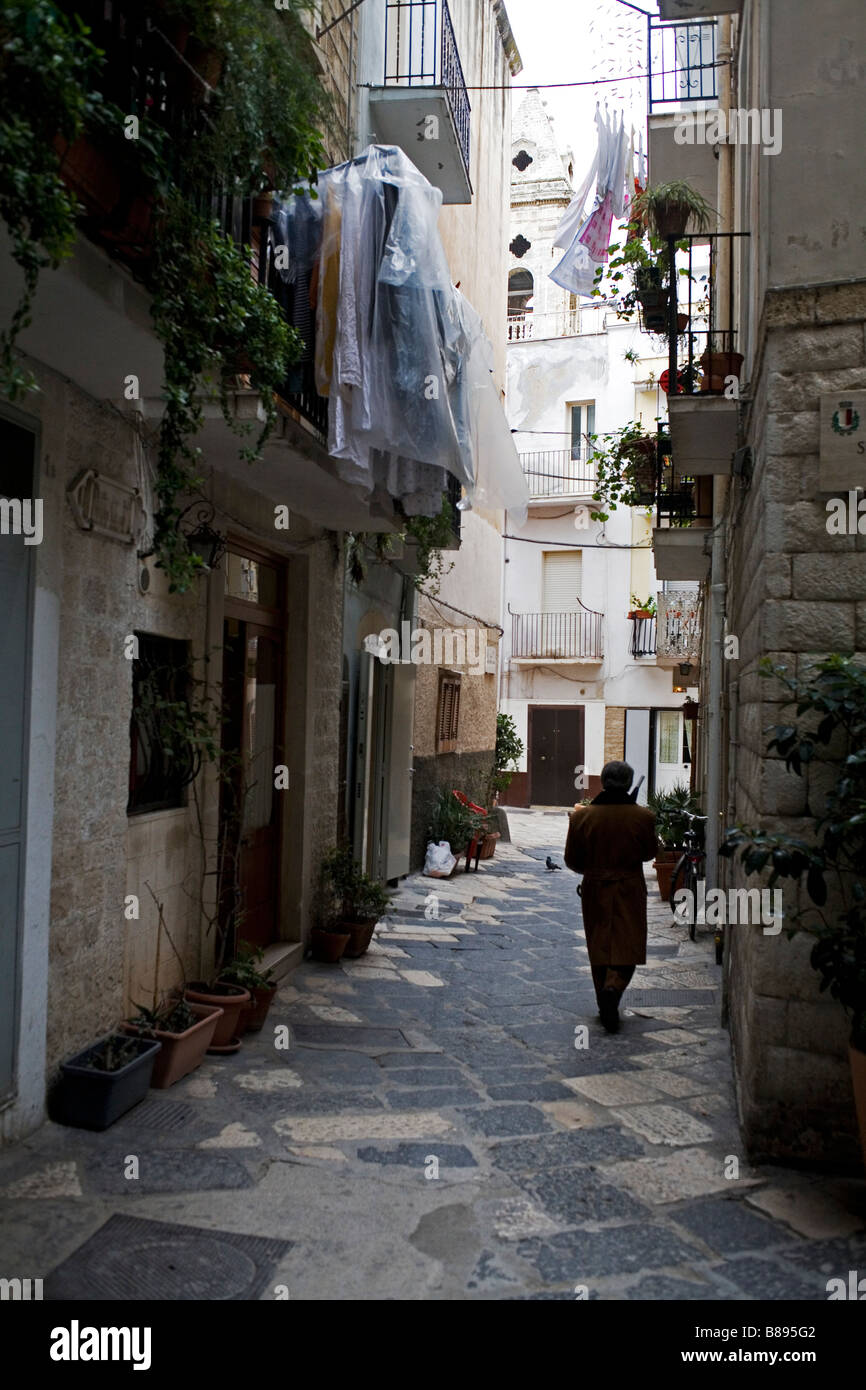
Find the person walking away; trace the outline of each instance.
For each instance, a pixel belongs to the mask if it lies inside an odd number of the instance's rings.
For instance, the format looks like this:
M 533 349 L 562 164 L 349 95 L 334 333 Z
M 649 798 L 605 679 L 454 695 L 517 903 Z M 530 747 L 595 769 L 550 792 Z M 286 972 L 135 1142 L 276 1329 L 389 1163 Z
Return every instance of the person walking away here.
M 629 792 L 634 774 L 630 765 L 620 760 L 606 764 L 601 773 L 602 791 L 588 806 L 576 806 L 570 817 L 564 856 L 566 867 L 584 876 L 578 888 L 582 903 L 584 929 L 601 1021 L 607 1031 L 616 1032 L 619 1027 L 619 1003 L 638 965 L 646 962 L 647 924 L 647 892 L 642 863 L 655 857 L 657 846 L 654 813 L 632 801 Z

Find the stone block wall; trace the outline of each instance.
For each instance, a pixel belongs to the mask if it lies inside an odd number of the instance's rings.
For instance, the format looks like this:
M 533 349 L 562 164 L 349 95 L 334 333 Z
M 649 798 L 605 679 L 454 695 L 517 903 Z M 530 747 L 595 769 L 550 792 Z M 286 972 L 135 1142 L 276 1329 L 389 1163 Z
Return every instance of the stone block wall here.
M 604 762 L 624 759 L 625 754 L 625 708 L 612 706 L 606 706 L 605 711 L 604 742 Z
M 820 393 L 866 387 L 866 282 L 855 285 L 772 292 L 767 295 L 743 423 L 745 440 L 753 449 L 754 471 L 750 486 L 733 483 L 728 514 L 728 631 L 740 639 L 740 661 L 725 663 L 728 678 L 737 682 L 737 710 L 728 753 L 735 820 L 809 836 L 834 771 L 818 760 L 802 778 L 787 772 L 781 759 L 766 756 L 767 727 L 792 713 L 783 709 L 784 686 L 759 676 L 758 663 L 764 655 L 802 677 L 816 659 L 833 651 L 866 653 L 866 536 L 833 536 L 826 530 L 828 495 L 817 490 Z M 843 1009 L 818 991 L 818 977 L 808 963 L 810 937 L 764 936 L 759 927 L 731 927 L 728 996 L 742 1124 L 752 1156 L 836 1163 L 856 1160 L 855 1123 L 847 1056 L 847 1028 Z M 787 920 L 808 901 L 790 884 L 783 894 Z M 746 886 L 739 864 L 725 863 L 730 886 Z

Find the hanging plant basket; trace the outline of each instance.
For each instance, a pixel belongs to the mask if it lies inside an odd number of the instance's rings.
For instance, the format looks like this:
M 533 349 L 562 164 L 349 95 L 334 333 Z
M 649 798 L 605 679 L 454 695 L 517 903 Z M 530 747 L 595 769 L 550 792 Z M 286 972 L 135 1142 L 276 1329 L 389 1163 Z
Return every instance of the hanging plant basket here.
M 645 505 L 644 499 L 649 499 L 647 505 L 655 498 L 656 480 L 656 440 L 650 437 L 643 439 L 635 439 L 625 444 L 619 454 L 619 459 L 626 469 L 633 484 L 635 493 L 639 500 L 637 505 Z

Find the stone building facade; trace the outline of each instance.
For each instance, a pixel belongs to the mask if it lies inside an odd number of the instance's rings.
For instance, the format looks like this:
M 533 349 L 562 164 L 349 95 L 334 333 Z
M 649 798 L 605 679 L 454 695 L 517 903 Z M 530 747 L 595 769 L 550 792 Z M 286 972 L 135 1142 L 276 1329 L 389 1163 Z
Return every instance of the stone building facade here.
M 254 679 L 261 742 L 255 748 L 259 805 L 271 836 L 267 919 L 256 938 L 279 977 L 303 956 L 322 858 L 345 828 L 345 534 L 399 529 L 400 515 L 382 516 L 336 479 L 320 428 L 297 402 L 280 399 L 278 428 L 260 464 L 250 468 L 218 410 L 207 408 L 202 436 L 202 504 L 227 553 L 184 594 L 173 594 L 149 551 L 163 355 L 151 323 L 149 296 L 125 265 L 81 232 L 70 260 L 41 277 L 32 321 L 18 345 L 40 388 L 16 404 L 0 401 L 2 497 L 33 496 L 43 503 L 43 543 L 29 547 L 16 535 L 2 535 L 0 565 L 16 599 L 6 647 L 4 753 L 11 752 L 2 792 L 17 817 L 9 834 L 0 816 L 0 912 L 3 985 L 0 1043 L 0 1137 L 16 1139 L 39 1123 L 60 1061 L 184 978 L 209 977 L 214 967 L 213 878 L 221 821 L 219 782 L 207 757 L 172 805 L 133 802 L 142 734 L 136 723 L 136 664 L 145 648 L 191 662 L 197 690 L 219 729 L 230 695 Z M 312 46 L 310 56 L 349 105 L 345 136 L 330 134 L 329 152 L 335 161 L 354 154 L 367 133 L 358 109 L 364 18 L 360 11 Z M 480 14 L 500 47 L 482 72 L 507 76 L 502 5 L 461 5 L 460 25 L 469 46 Z M 4 235 L 0 268 L 0 315 L 6 323 L 19 288 Z M 483 734 L 470 718 L 468 746 L 492 748 L 496 697 L 490 696 Z M 491 171 L 480 156 L 493 128 L 482 122 L 473 146 L 487 186 L 495 187 L 499 154 Z M 368 6 L 379 73 L 384 3 Z M 316 21 L 322 27 L 346 8 L 327 0 Z M 270 801 L 265 792 L 278 765 L 288 776 Z M 178 958 L 158 933 L 158 900 Z M 138 399 L 126 400 L 123 381 L 131 373 L 139 382 Z M 239 416 L 251 406 L 242 388 L 230 397 Z M 461 210 L 470 229 L 481 211 Z
M 687 153 L 697 166 L 704 155 L 713 177 L 721 232 L 738 232 L 728 271 L 723 260 L 717 285 L 718 327 L 735 330 L 734 350 L 742 355 L 734 419 L 737 433 L 713 479 L 713 518 L 703 554 L 704 646 L 701 664 L 701 789 L 709 819 L 708 884 L 754 888 L 759 879 L 744 877 L 741 860 L 717 859 L 714 844 L 735 824 L 789 832 L 810 840 L 837 769 L 819 757 L 798 777 L 767 747 L 772 725 L 792 719 L 783 685 L 758 671 L 766 657 L 799 678 L 831 651 L 863 658 L 866 647 L 866 536 L 830 533 L 827 523 L 831 494 L 821 487 L 821 398 L 866 388 L 866 246 L 862 226 L 866 173 L 851 152 L 859 147 L 861 116 L 855 53 L 862 51 L 866 30 L 862 5 L 846 0 L 820 12 L 797 0 L 783 7 L 762 0 L 746 0 L 718 18 L 721 71 L 718 105 L 725 114 L 736 111 L 773 117 L 781 139 L 773 150 L 741 118 L 739 138 Z M 758 925 L 739 924 L 727 930 L 724 969 L 725 1009 L 732 1037 L 741 1122 L 748 1150 L 757 1159 L 856 1163 L 856 1128 L 847 1053 L 849 1027 L 843 1009 L 822 993 L 808 957 L 814 939 L 804 934 L 765 934 Z M 664 181 L 679 156 L 660 129 L 655 155 L 650 117 L 650 182 Z M 786 928 L 809 903 L 805 891 L 783 882 Z M 695 397 L 693 421 L 710 441 L 716 427 L 704 404 Z M 734 321 L 725 316 L 730 283 Z
M 532 498 L 525 524 L 509 523 L 504 582 L 505 609 L 500 708 L 514 719 L 525 748 L 507 793 L 509 805 L 570 804 L 600 790 L 600 773 L 606 760 L 628 758 L 645 780 L 639 797 L 689 778 L 689 764 L 683 761 L 683 693 L 676 693 L 668 660 L 657 643 L 657 622 L 631 619 L 632 597 L 655 600 L 662 587 L 654 574 L 647 509 L 618 507 L 604 523 L 590 520 L 596 486 L 593 439 L 638 419 L 650 431 L 662 408 L 656 343 L 633 322 L 619 320 L 610 304 L 584 296 L 580 301 L 549 278 L 563 252 L 552 245 L 560 221 L 574 194 L 575 155 L 562 147 L 539 90 L 529 90 L 516 110 L 511 133 L 511 224 L 509 240 L 508 413 Z M 589 140 L 575 161 L 579 176 L 594 154 Z

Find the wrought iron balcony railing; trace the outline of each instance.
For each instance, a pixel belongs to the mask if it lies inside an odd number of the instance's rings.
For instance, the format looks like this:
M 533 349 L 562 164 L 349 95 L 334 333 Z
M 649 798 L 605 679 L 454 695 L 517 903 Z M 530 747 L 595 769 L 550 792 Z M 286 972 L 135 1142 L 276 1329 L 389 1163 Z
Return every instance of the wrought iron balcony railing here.
M 564 612 L 542 612 L 519 614 L 512 613 L 511 656 L 517 658 L 560 660 L 601 660 L 603 656 L 603 614 L 586 608 L 581 604 L 580 610 Z
M 656 656 L 656 638 L 657 628 L 656 617 L 650 618 L 631 618 L 632 632 L 630 648 L 631 655 L 635 658 L 652 657 Z
M 735 312 L 735 249 L 738 239 L 750 234 L 728 232 L 686 236 L 687 252 L 677 254 L 677 274 L 671 278 L 666 292 L 667 302 L 661 311 L 669 344 L 668 390 L 670 389 L 671 361 L 676 360 L 677 394 L 723 394 L 728 377 L 739 375 L 743 357 L 737 352 L 737 335 Z M 716 288 L 721 278 L 728 291 L 721 300 Z M 695 254 L 695 242 L 699 247 L 699 259 Z
M 445 89 L 467 178 L 470 171 L 470 104 L 450 13 L 446 0 L 389 0 L 386 5 L 385 86 L 437 86 Z
M 700 592 L 696 589 L 673 589 L 657 595 L 657 633 L 656 650 L 659 657 L 692 662 L 697 661 L 700 655 L 701 633 L 700 610 Z
M 597 485 L 596 464 L 590 460 L 589 451 L 584 449 L 536 451 L 519 454 L 531 498 L 561 497 L 593 494 Z
M 717 22 L 713 19 L 668 23 L 652 23 L 653 17 L 648 15 L 648 63 L 649 81 L 648 103 L 650 112 L 695 103 L 713 107 L 718 102 L 717 61 Z

